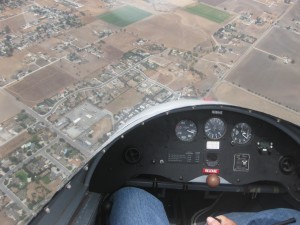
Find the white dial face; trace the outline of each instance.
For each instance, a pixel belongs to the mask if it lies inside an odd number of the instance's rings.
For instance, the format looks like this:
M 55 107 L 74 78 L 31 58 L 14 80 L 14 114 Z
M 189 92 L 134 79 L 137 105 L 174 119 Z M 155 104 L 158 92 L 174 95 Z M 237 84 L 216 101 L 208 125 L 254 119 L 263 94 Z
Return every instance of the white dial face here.
M 189 120 L 182 120 L 176 125 L 175 132 L 177 137 L 182 141 L 189 142 L 193 141 L 197 133 L 197 129 L 196 125 L 193 121 Z
M 204 130 L 207 137 L 213 140 L 216 140 L 221 138 L 225 135 L 226 131 L 226 129 L 224 121 L 219 118 L 215 118 L 215 117 L 210 119 L 205 123 Z
M 246 123 L 237 123 L 232 130 L 231 134 L 232 140 L 234 143 L 241 144 L 245 144 L 249 142 L 251 140 L 252 136 L 252 131 L 250 126 Z

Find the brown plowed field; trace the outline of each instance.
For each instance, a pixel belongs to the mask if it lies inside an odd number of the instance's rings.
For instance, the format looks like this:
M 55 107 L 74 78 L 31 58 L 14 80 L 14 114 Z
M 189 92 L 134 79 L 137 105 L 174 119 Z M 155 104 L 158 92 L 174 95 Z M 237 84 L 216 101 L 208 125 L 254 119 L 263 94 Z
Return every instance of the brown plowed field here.
M 20 100 L 31 107 L 47 98 L 51 97 L 65 87 L 73 83 L 76 79 L 64 72 L 52 66 L 47 67 L 42 69 L 32 74 L 25 78 L 21 81 L 13 85 L 8 87 L 7 90 L 12 94 L 20 99 Z
M 25 132 L 23 132 L 8 142 L 2 146 L 0 148 L 0 159 L 4 158 L 6 156 L 11 153 L 19 147 L 27 142 L 31 137 L 26 130 Z

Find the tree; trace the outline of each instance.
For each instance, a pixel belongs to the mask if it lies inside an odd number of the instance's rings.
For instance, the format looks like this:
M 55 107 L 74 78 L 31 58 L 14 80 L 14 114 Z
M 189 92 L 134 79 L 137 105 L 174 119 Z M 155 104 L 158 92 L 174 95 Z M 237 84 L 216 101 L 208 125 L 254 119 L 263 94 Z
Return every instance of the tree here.
M 7 24 L 4 29 L 5 33 L 8 34 L 12 31 L 11 30 L 9 26 Z
M 272 60 L 276 60 L 277 57 L 273 55 L 269 55 L 268 58 Z

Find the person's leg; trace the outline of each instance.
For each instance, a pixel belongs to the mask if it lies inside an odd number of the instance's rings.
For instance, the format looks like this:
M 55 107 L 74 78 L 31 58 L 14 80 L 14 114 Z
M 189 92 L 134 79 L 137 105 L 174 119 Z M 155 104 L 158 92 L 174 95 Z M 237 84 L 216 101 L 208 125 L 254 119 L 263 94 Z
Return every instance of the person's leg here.
M 168 219 L 162 203 L 155 197 L 147 192 L 141 189 L 130 187 L 126 187 L 119 190 L 113 194 L 112 199 L 112 207 L 111 212 L 109 218 L 109 225 L 169 225 Z
M 293 224 L 297 225 L 295 224 L 300 224 L 300 212 L 296 210 L 280 208 L 276 209 L 274 209 L 266 210 L 258 212 L 251 212 L 247 213 L 247 212 L 244 213 L 242 212 L 225 214 L 224 217 L 225 216 L 237 223 L 239 225 L 270 225 L 278 223 L 287 220 L 291 218 L 295 218 L 297 222 Z

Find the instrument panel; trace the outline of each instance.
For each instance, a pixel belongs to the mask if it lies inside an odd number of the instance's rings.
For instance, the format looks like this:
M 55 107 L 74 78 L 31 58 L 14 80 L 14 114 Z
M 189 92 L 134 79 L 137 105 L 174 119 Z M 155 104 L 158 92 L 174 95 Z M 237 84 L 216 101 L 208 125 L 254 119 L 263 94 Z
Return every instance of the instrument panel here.
M 224 106 L 208 106 L 210 107 L 188 108 L 180 109 L 156 116 L 135 127 L 124 134 L 109 147 L 106 153 L 102 155 L 93 175 L 90 185 L 91 190 L 98 192 L 109 192 L 123 185 L 127 180 L 144 175 L 153 175 L 170 181 L 189 184 L 194 183 L 204 183 L 208 174 L 214 173 L 221 177 L 221 185 L 245 185 L 260 182 L 273 182 L 281 184 L 291 193 L 300 198 L 300 182 L 300 128 L 286 122 L 278 123 L 277 119 L 265 114 L 254 112 L 236 107 Z M 293 131 L 297 130 L 297 135 L 290 130 L 291 126 Z M 106 180 L 105 185 L 100 181 Z
M 175 133 L 179 140 L 186 142 L 190 142 L 194 140 L 197 134 L 197 127 L 196 123 L 190 120 L 185 119 L 178 122 L 175 128 Z M 219 118 L 214 117 L 209 119 L 206 122 L 204 126 L 204 130 L 206 137 L 212 140 L 219 140 L 225 135 L 226 131 L 226 125 L 223 120 Z M 240 122 L 235 125 L 231 130 L 232 144 L 242 144 L 240 145 L 247 144 L 251 139 L 252 135 L 252 131 L 251 126 L 244 122 Z

